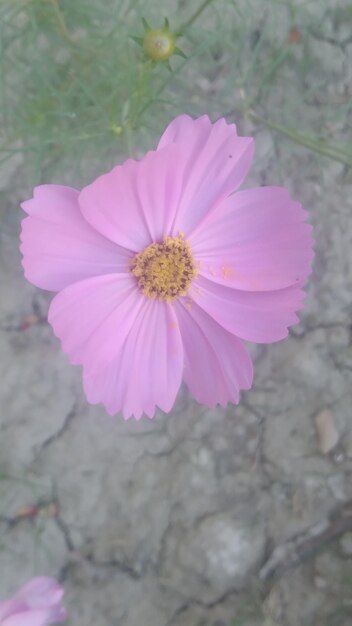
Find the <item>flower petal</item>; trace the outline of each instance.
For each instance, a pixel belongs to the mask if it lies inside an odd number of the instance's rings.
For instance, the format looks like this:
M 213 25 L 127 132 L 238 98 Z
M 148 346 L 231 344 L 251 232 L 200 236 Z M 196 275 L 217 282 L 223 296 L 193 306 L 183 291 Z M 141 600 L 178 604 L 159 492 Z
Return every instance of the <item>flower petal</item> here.
M 53 606 L 60 603 L 64 595 L 64 589 L 54 578 L 48 577 L 36 577 L 24 585 L 16 594 L 15 599 L 23 601 L 31 608 L 39 608 Z
M 204 115 L 198 118 L 194 119 L 190 116 L 186 114 L 181 114 L 175 118 L 168 124 L 158 143 L 157 150 L 161 150 L 166 146 L 170 144 L 187 138 L 193 133 L 195 128 L 201 126 L 206 127 L 210 121 L 207 115 Z
M 200 267 L 200 274 L 218 283 L 244 290 L 253 291 L 275 290 L 298 284 L 310 274 L 313 256 L 313 240 L 311 234 L 311 226 L 305 222 L 307 214 L 300 204 L 291 200 L 286 189 L 274 187 L 266 187 L 240 191 L 228 198 L 208 217 L 204 220 L 192 234 L 190 238 L 193 253 Z
M 131 254 L 115 245 L 93 229 L 82 216 L 78 204 L 78 191 L 72 188 L 56 185 L 43 185 L 35 188 L 33 198 L 23 203 L 22 208 L 30 215 L 22 221 L 21 243 L 22 261 L 26 278 L 35 285 L 48 290 L 57 291 L 73 283 L 88 277 L 118 271 L 125 271 Z
M 61 603 L 64 593 L 64 589 L 54 578 L 46 577 L 38 577 L 33 579 L 23 586 L 16 594 L 12 600 L 0 603 L 0 621 L 2 626 L 46 626 L 55 622 L 56 623 L 64 620 L 66 616 L 66 612 Z
M 179 165 L 182 161 L 181 149 L 177 146 L 168 146 L 165 150 L 147 153 L 141 161 L 128 160 L 122 165 L 116 167 L 108 173 L 101 176 L 82 190 L 79 199 L 82 212 L 88 221 L 100 232 L 113 241 L 136 252 L 140 251 L 152 242 L 161 241 L 165 235 L 169 234 L 177 211 L 182 190 L 182 169 Z
M 288 328 L 299 321 L 296 312 L 302 308 L 305 294 L 302 288 L 295 286 L 289 287 L 281 290 L 256 292 L 244 291 L 223 286 L 207 279 L 199 276 L 189 292 L 189 296 L 216 321 L 227 330 L 242 339 L 258 343 L 269 343 L 278 341 L 288 336 Z
M 239 339 L 225 330 L 200 308 L 196 303 L 181 300 L 177 302 L 176 310 L 184 346 L 185 360 L 184 379 L 192 394 L 198 402 L 213 407 L 219 404 L 224 407 L 230 401 L 238 404 L 240 389 L 250 389 L 252 383 L 253 375 L 253 367 L 249 354 Z
M 60 609 L 55 610 L 51 608 L 47 609 L 37 609 L 29 610 L 9 615 L 2 623 L 2 626 L 47 626 L 51 624 L 60 622 L 64 620 L 66 616 L 64 609 L 58 610 Z
M 168 145 L 176 144 L 182 148 L 182 160 L 177 166 L 183 170 L 183 191 L 172 233 L 175 237 L 181 231 L 189 234 L 202 218 L 220 202 L 239 187 L 247 173 L 252 159 L 254 143 L 252 138 L 237 136 L 235 124 L 227 124 L 223 117 L 213 124 L 206 115 L 194 120 L 187 115 L 181 115 L 171 122 L 160 139 L 158 150 L 164 149 Z
M 146 299 L 124 343 L 109 366 L 97 374 L 91 375 L 84 374 L 84 386 L 88 401 L 94 404 L 102 402 L 111 416 L 122 410 L 125 420 L 132 416 L 139 420 L 144 412 L 150 417 L 154 416 L 156 405 L 166 412 L 171 409 L 182 380 L 183 360 L 183 347 L 178 323 L 173 307 L 163 302 Z
M 100 177 L 81 191 L 79 201 L 82 213 L 90 224 L 105 236 L 120 245 L 137 253 L 154 241 L 161 241 L 165 235 L 178 235 L 181 230 L 187 234 L 210 209 L 240 185 L 249 168 L 253 150 L 253 139 L 237 137 L 235 125 L 227 125 L 223 118 L 213 125 L 206 115 L 194 121 L 186 116 L 180 116 L 188 131 L 174 132 L 171 125 L 166 132 L 169 140 L 161 140 L 157 152 L 150 152 L 140 161 L 129 160 Z M 178 117 L 174 122 L 174 128 L 179 125 Z
M 144 300 L 137 287 L 134 278 L 128 274 L 111 274 L 82 281 L 68 287 L 55 296 L 49 309 L 48 320 L 52 326 L 55 334 L 61 341 L 62 348 L 69 356 L 70 362 L 74 364 L 83 364 L 88 372 L 97 372 L 108 365 L 119 351 L 131 329 Z
M 21 610 L 25 609 L 25 604 L 13 598 L 14 599 L 7 600 L 0 602 L 0 624 L 2 625 L 5 618 Z

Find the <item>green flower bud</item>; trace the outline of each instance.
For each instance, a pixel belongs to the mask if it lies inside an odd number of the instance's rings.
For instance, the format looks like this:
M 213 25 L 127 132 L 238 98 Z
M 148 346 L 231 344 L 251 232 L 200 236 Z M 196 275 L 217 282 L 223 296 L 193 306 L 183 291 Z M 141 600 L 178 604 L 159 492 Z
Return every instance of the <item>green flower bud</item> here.
M 172 35 L 168 29 L 158 29 L 154 30 L 151 30 L 147 32 L 143 40 L 143 51 L 147 57 L 155 61 L 166 61 L 174 54 L 176 46 L 175 43 L 176 37 Z
M 130 36 L 134 41 L 143 48 L 144 55 L 154 62 L 166 62 L 167 66 L 169 60 L 172 55 L 178 55 L 186 58 L 185 54 L 176 45 L 176 40 L 182 34 L 178 33 L 171 33 L 168 20 L 166 17 L 165 19 L 163 27 L 158 29 L 152 29 L 144 17 L 142 18 L 142 22 L 145 33 L 144 37 Z

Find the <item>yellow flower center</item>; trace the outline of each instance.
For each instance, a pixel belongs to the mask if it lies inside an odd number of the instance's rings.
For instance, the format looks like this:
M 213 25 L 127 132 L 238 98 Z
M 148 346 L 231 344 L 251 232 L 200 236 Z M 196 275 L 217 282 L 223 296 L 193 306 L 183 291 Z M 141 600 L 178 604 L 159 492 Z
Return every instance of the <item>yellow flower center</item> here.
M 134 257 L 131 264 L 131 272 L 136 278 L 139 286 L 144 295 L 152 299 L 158 299 L 170 302 L 176 299 L 177 297 L 186 295 L 194 278 L 198 273 L 193 260 L 191 249 L 189 244 L 184 238 L 183 233 L 178 236 L 174 237 L 165 236 L 163 243 L 152 243 Z

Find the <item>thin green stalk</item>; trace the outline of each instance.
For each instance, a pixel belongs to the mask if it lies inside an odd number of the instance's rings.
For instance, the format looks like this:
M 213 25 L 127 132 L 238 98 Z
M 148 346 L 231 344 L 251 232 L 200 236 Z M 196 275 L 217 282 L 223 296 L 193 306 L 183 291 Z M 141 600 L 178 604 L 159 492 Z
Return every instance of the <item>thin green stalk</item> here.
M 140 106 L 143 101 L 144 96 L 148 86 L 151 76 L 151 72 L 153 68 L 153 62 L 149 60 L 142 62 L 141 66 L 140 66 L 135 88 L 133 95 L 132 93 L 131 112 L 129 119 L 130 124 L 132 127 L 137 123 L 140 113 Z
M 54 14 L 56 18 L 57 25 L 57 29 L 62 38 L 74 48 L 76 48 L 77 53 L 88 52 L 94 55 L 98 54 L 97 53 L 97 49 L 88 44 L 74 39 L 68 27 L 63 13 L 60 7 L 58 0 L 47 0 L 52 7 Z
M 180 26 L 179 31 L 182 32 L 185 30 L 192 24 L 196 21 L 201 14 L 214 0 L 204 0 L 198 8 L 191 16 L 188 20 L 187 20 Z
M 132 144 L 131 135 L 131 131 L 129 127 L 125 126 L 123 130 L 125 141 L 125 145 L 127 153 L 130 159 L 134 157 Z
M 263 88 L 275 75 L 276 72 L 279 68 L 287 59 L 290 55 L 292 51 L 288 48 L 284 48 L 286 49 L 281 50 L 277 56 L 276 56 L 271 64 L 264 74 L 259 85 L 257 89 L 257 94 L 250 105 L 250 106 L 254 104 L 254 101 L 258 99 Z
M 321 141 L 312 139 L 312 138 L 301 135 L 295 131 L 270 120 L 265 119 L 258 115 L 252 111 L 250 111 L 249 116 L 253 121 L 261 123 L 291 139 L 297 143 L 321 155 L 329 157 L 350 167 L 352 167 L 352 153 L 345 151 L 341 148 L 332 146 Z
M 63 39 L 65 39 L 70 45 L 75 46 L 77 45 L 70 32 L 68 28 L 63 14 L 60 8 L 57 0 L 48 0 L 51 5 L 57 21 L 58 30 Z
M 173 76 L 172 75 L 165 80 L 154 95 L 154 98 L 150 100 L 139 108 L 138 105 L 143 102 L 144 95 L 146 91 L 146 88 L 151 77 L 151 72 L 153 68 L 153 63 L 144 62 L 137 80 L 135 91 L 132 98 L 132 111 L 129 120 L 130 125 L 133 127 L 140 117 L 155 99 L 155 95 L 160 95 Z M 204 0 L 198 8 L 184 24 L 178 29 L 181 33 L 189 27 L 195 21 L 196 21 L 201 14 L 214 0 Z M 180 65 L 177 71 L 185 65 L 185 62 Z M 177 72 L 173 72 L 174 75 Z
M 159 99 L 159 97 L 168 85 L 173 78 L 181 72 L 184 66 L 206 48 L 207 48 L 209 44 L 209 40 L 201 43 L 196 49 L 194 53 L 185 60 L 179 64 L 175 70 L 159 85 L 159 87 L 154 90 L 153 97 L 146 102 L 139 112 L 139 116 L 142 116 L 149 107 L 155 102 Z

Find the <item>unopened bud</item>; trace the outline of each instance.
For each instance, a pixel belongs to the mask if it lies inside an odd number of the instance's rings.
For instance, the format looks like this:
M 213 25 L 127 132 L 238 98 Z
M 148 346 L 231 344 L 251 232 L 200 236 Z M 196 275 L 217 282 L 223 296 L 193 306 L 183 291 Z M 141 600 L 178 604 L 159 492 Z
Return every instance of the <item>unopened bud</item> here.
M 158 29 L 153 29 L 143 17 L 142 21 L 145 32 L 144 38 L 132 36 L 133 40 L 141 46 L 146 57 L 155 62 L 169 61 L 170 57 L 175 54 L 185 57 L 184 53 L 176 46 L 176 40 L 180 35 L 180 33 L 171 33 L 168 20 L 166 19 L 163 27 Z
M 162 29 L 158 30 L 150 30 L 145 36 L 143 42 L 143 51 L 147 57 L 155 61 L 166 61 L 171 57 L 175 50 L 175 37 L 167 30 Z

